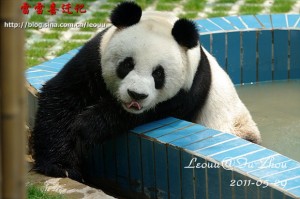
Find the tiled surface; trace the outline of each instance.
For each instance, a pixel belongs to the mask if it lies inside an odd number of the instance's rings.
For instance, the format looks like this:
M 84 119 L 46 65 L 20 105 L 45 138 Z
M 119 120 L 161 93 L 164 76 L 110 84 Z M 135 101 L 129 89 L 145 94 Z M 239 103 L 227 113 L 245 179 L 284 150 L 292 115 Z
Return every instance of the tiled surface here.
M 55 76 L 68 61 L 78 52 L 80 48 L 71 51 L 66 54 L 63 55 L 46 62 L 43 63 L 39 65 L 28 69 L 25 74 L 27 79 L 28 83 L 32 86 L 39 92 L 42 87 L 43 84 L 50 79 Z
M 230 76 L 235 84 L 288 79 L 300 79 L 300 68 L 299 59 L 295 58 L 300 56 L 299 35 L 300 20 L 300 15 L 296 14 L 275 14 L 273 15 L 241 16 L 240 17 L 234 16 L 213 19 L 199 20 L 195 20 L 200 30 L 200 40 L 204 47 L 215 56 L 222 68 L 224 68 Z
M 201 34 L 209 34 L 217 32 L 221 32 L 228 31 L 226 32 L 238 31 L 262 29 L 290 29 L 297 28 L 300 22 L 299 19 L 299 14 L 275 14 L 271 15 L 256 15 L 236 16 L 232 16 L 217 18 L 196 20 L 196 22 L 199 27 Z
M 263 30 L 262 32 L 261 30 L 257 36 L 257 43 L 258 55 L 259 59 L 257 65 L 258 71 L 258 81 L 271 81 L 272 79 L 272 32 L 267 30 Z
M 87 164 L 86 169 L 91 178 L 98 180 L 104 178 L 117 184 L 119 188 L 140 193 L 152 198 L 238 198 L 295 198 L 300 197 L 300 163 L 290 159 L 266 148 L 250 143 L 233 135 L 209 129 L 199 125 L 173 118 L 166 119 L 143 125 L 133 129 L 131 133 L 106 142 L 102 146 L 97 146 L 85 156 Z M 225 70 L 229 73 L 234 83 L 244 83 L 292 78 L 300 78 L 300 46 L 299 42 L 300 36 L 299 27 L 300 15 L 261 15 L 257 16 L 226 17 L 222 18 L 197 20 L 201 33 L 200 40 L 207 49 L 214 54 Z M 78 48 L 66 54 L 27 70 L 26 77 L 29 83 L 39 92 L 44 83 L 56 74 L 63 66 L 69 60 L 77 53 Z M 30 97 L 31 108 L 36 110 L 36 102 Z M 274 28 L 277 30 L 268 31 Z
M 240 39 L 236 39 L 240 37 L 240 32 L 232 32 L 232 33 L 227 35 L 227 42 L 231 44 L 230 51 L 227 51 L 227 72 L 231 78 L 234 83 L 239 84 L 240 84 L 242 80 L 241 77 L 241 73 L 242 71 L 240 65 L 241 61 L 241 57 L 235 55 L 239 55 L 241 51 L 241 41 Z
M 259 199 L 274 198 L 295 198 L 300 197 L 300 163 L 290 159 L 275 152 L 232 135 L 224 133 L 213 135 L 218 132 L 206 129 L 199 125 L 195 124 L 187 128 L 177 124 L 178 120 L 174 118 L 167 118 L 163 121 L 158 121 L 134 129 L 128 134 L 115 139 L 104 145 L 103 151 L 99 151 L 99 146 L 95 149 L 102 154 L 95 156 L 93 148 L 87 161 L 99 165 L 104 161 L 105 172 L 95 177 L 94 170 L 90 169 L 90 177 L 96 179 L 107 178 L 115 182 L 124 189 L 142 193 L 151 198 L 233 198 L 233 196 L 240 198 L 255 198 Z M 173 134 L 186 130 L 191 133 L 184 138 L 180 138 L 178 142 L 172 141 L 175 136 Z M 166 133 L 164 136 L 158 137 L 153 133 L 169 126 L 171 131 Z M 207 132 L 213 133 L 212 135 L 202 136 Z M 163 138 L 169 142 L 160 142 L 160 138 Z M 178 126 L 178 131 L 174 131 L 175 126 Z M 192 135 L 193 139 L 185 139 Z M 201 130 L 197 133 L 197 126 Z M 134 132 L 138 129 L 139 133 Z M 100 157 L 104 156 L 104 160 Z
M 166 145 L 160 144 L 159 148 L 163 148 L 164 153 L 159 154 L 164 156 L 167 148 L 168 155 L 164 158 L 169 161 L 171 160 L 172 167 L 181 165 L 181 168 L 189 165 L 193 157 L 197 158 L 197 161 L 193 162 L 194 164 L 199 163 L 213 163 L 211 161 L 221 164 L 222 161 L 231 158 L 239 157 L 232 166 L 228 165 L 231 169 L 233 169 L 237 176 L 243 176 L 243 182 L 238 183 L 246 183 L 243 187 L 248 198 L 254 198 L 255 195 L 259 198 L 258 192 L 262 191 L 264 194 L 268 194 L 268 191 L 265 193 L 262 187 L 269 187 L 270 190 L 280 187 L 286 190 L 293 190 L 293 194 L 299 192 L 300 188 L 300 163 L 257 145 L 251 143 L 229 134 L 222 134 L 218 136 L 214 136 L 204 140 L 200 134 L 210 130 L 204 130 L 197 134 L 197 133 L 192 136 L 199 135 L 198 140 L 195 136 L 193 140 L 183 139 L 178 144 L 174 142 L 167 143 Z M 210 195 L 221 194 L 220 190 L 231 190 L 229 183 L 219 178 L 223 177 L 230 180 L 232 178 L 224 173 L 229 172 L 229 176 L 232 170 L 226 170 L 222 167 L 218 168 L 205 168 L 195 169 L 194 173 L 201 172 L 200 170 L 205 170 L 201 177 L 206 179 L 205 184 L 208 188 L 206 194 Z M 169 177 L 170 182 L 175 183 L 173 178 L 181 180 L 186 176 L 177 177 L 176 171 L 180 171 L 180 167 L 178 167 Z M 188 155 L 189 153 L 185 151 L 190 149 L 194 156 Z M 151 131 L 147 131 L 144 135 L 151 135 Z M 167 136 L 172 137 L 173 133 L 169 133 Z M 239 180 L 239 177 L 234 178 L 234 174 L 232 179 Z M 196 127 L 203 128 L 199 125 L 195 124 Z M 180 161 L 184 157 L 185 157 L 185 161 Z M 213 139 L 216 138 L 221 138 L 223 135 L 223 139 Z M 156 144 L 152 149 L 155 151 Z M 161 128 L 153 130 L 154 132 Z M 235 187 L 237 192 L 239 188 Z M 192 172 L 188 175 L 192 176 Z M 161 127 L 166 129 L 166 126 Z M 185 181 L 189 182 L 186 178 Z M 299 193 L 297 196 L 300 197 Z M 225 141 L 230 140 L 230 142 Z M 264 182 L 267 184 L 262 184 Z M 190 183 L 191 188 L 193 188 Z M 238 186 L 239 184 L 234 185 Z M 179 185 L 171 185 L 175 186 Z

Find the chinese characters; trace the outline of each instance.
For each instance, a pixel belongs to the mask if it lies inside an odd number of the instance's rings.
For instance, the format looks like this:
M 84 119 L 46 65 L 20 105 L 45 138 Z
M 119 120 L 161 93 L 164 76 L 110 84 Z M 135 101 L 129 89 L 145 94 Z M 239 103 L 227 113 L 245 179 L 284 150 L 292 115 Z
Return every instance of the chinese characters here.
M 61 9 L 61 12 L 67 14 L 73 14 L 73 12 L 78 13 L 86 13 L 86 11 L 84 8 L 84 4 L 82 4 L 76 3 L 74 7 L 71 6 L 74 6 L 70 3 L 61 3 L 63 4 L 59 7 L 56 3 L 52 2 L 50 5 L 48 10 L 45 10 L 52 15 L 56 15 L 59 10 Z M 35 12 L 39 15 L 43 14 L 45 6 L 43 3 L 39 2 L 37 2 L 34 6 Z M 26 2 L 25 2 L 21 5 L 20 9 L 22 10 L 22 13 L 28 15 L 30 11 L 29 8 L 32 8 L 32 6 Z

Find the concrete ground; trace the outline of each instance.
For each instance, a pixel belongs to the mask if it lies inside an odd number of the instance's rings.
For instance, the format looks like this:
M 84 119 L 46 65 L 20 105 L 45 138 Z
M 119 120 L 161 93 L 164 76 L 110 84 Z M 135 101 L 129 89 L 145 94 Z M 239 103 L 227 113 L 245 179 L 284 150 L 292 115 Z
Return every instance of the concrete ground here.
M 27 179 L 29 183 L 40 186 L 44 187 L 48 192 L 58 193 L 62 195 L 63 195 L 64 198 L 69 199 L 112 199 L 116 198 L 105 193 L 101 190 L 100 189 L 96 189 L 68 178 L 53 178 L 36 173 L 36 172 L 31 171 L 27 173 Z

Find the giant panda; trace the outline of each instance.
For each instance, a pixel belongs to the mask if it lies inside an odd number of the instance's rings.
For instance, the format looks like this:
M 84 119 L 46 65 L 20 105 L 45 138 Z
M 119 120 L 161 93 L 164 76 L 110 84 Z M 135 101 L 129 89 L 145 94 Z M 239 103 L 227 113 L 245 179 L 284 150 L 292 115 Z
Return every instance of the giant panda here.
M 44 85 L 39 96 L 39 105 L 32 137 L 35 163 L 34 170 L 53 177 L 69 177 L 78 181 L 82 181 L 81 162 L 76 147 L 79 142 L 89 145 L 102 142 L 116 133 L 125 132 L 138 125 L 170 116 L 201 124 L 210 128 L 234 134 L 255 143 L 260 143 L 261 139 L 258 129 L 249 112 L 239 98 L 229 77 L 218 64 L 214 57 L 210 54 L 200 45 L 197 27 L 193 22 L 186 19 L 179 19 L 169 14 L 157 12 L 142 12 L 141 8 L 134 2 L 124 2 L 117 5 L 110 15 L 111 26 L 102 31 L 84 45 L 80 50 L 63 68 L 59 73 Z

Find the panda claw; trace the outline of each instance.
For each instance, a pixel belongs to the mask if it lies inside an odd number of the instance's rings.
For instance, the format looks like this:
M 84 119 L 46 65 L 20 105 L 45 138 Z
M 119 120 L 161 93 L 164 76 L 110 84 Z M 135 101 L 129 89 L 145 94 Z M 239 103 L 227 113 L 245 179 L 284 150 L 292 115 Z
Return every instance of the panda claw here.
M 69 177 L 68 171 L 66 169 L 65 172 L 66 177 Z

